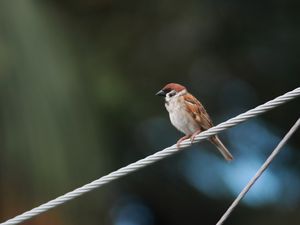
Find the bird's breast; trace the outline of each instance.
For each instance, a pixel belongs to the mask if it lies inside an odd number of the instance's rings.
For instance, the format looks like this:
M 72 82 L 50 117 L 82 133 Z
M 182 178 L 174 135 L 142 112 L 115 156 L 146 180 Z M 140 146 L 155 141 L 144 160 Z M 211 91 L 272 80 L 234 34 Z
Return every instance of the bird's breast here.
M 194 119 L 187 111 L 185 107 L 185 104 L 179 100 L 175 101 L 170 101 L 165 104 L 167 111 L 168 109 L 170 119 L 172 124 L 180 131 L 188 135 L 192 134 L 198 130 L 199 130 L 199 126 L 197 122 Z

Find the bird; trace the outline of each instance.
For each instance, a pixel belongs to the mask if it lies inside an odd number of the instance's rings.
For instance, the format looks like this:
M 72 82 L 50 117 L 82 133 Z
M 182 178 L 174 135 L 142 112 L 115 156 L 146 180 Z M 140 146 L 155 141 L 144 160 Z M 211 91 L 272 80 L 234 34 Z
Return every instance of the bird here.
M 201 133 L 201 132 L 213 127 L 213 123 L 209 115 L 199 100 L 190 93 L 188 92 L 187 88 L 180 84 L 176 83 L 169 83 L 160 90 L 155 95 L 164 97 L 165 101 L 165 106 L 169 114 L 170 122 L 171 120 L 172 125 L 180 131 L 186 135 L 177 141 L 177 148 L 180 148 L 180 143 L 185 140 L 190 138 L 192 144 L 197 134 Z M 233 160 L 233 156 L 221 141 L 217 135 L 214 135 L 208 139 L 213 144 L 214 144 L 226 160 L 229 161 Z

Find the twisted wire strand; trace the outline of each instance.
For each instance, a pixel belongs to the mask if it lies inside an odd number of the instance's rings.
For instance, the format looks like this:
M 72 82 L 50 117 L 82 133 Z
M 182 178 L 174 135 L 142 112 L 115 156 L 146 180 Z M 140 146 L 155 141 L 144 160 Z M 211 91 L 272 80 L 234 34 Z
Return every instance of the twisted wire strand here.
M 149 165 L 177 152 L 179 150 L 175 144 L 143 159 L 137 161 L 117 170 L 74 190 L 67 193 L 39 206 L 21 214 L 0 224 L 1 225 L 13 225 L 18 224 L 22 222 L 38 215 L 62 204 L 84 194 L 102 186 L 103 185 L 133 172 Z M 194 140 L 194 143 L 198 142 L 229 128 L 234 126 L 251 118 L 261 114 L 293 99 L 300 95 L 300 87 L 297 88 L 261 105 L 257 107 L 239 115 L 228 120 L 197 135 Z M 185 148 L 191 145 L 190 140 L 186 140 L 180 143 L 180 149 Z
M 244 188 L 239 194 L 219 220 L 216 225 L 222 225 L 225 221 L 231 214 L 232 212 L 242 199 L 244 197 L 259 178 L 268 167 L 280 151 L 290 138 L 296 131 L 299 128 L 300 124 L 300 117 L 284 137 L 279 143 L 268 158 L 267 159 L 257 172 L 251 179 Z

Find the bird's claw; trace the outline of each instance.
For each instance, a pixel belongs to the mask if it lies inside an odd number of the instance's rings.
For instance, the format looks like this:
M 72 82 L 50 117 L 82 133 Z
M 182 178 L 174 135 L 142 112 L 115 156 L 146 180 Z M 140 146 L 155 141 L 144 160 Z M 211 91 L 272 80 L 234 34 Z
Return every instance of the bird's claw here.
M 202 130 L 198 130 L 194 133 L 193 134 L 190 139 L 191 139 L 191 143 L 193 143 L 195 138 L 201 131 Z
M 178 140 L 176 145 L 179 150 L 180 147 L 180 143 L 185 140 L 191 137 L 191 135 L 187 135 L 183 137 Z

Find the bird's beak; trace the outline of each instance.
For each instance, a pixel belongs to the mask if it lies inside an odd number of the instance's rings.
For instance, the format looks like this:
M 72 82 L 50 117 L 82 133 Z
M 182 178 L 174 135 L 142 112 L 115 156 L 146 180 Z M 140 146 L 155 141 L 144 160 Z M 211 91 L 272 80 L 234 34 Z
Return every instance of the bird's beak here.
M 155 94 L 158 96 L 161 96 L 166 97 L 166 93 L 162 90 L 161 90 Z

